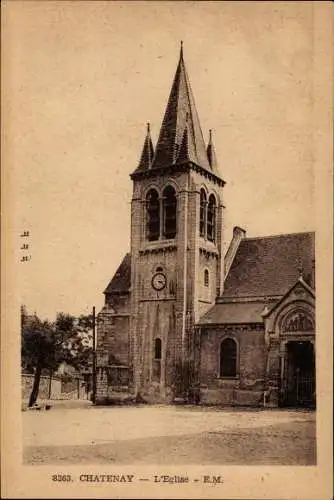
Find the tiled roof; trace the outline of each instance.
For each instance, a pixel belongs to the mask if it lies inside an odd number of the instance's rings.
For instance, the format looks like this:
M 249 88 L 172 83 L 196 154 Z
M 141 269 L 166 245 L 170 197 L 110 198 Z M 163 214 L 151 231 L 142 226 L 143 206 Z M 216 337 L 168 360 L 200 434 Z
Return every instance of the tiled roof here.
M 241 303 L 243 302 L 227 303 L 218 303 L 201 318 L 198 324 L 227 324 L 262 323 L 261 313 L 264 309 L 264 303 L 259 301 L 257 302 L 249 302 Z
M 290 287 L 296 283 L 301 271 L 305 281 L 310 285 L 312 278 L 312 269 L 315 256 L 314 240 L 316 235 L 312 232 L 307 232 L 266 237 L 246 238 L 241 241 L 230 269 L 225 281 L 223 297 L 247 297 L 284 295 Z
M 127 253 L 124 257 L 116 272 L 105 290 L 104 294 L 127 292 L 129 291 L 131 284 L 131 254 Z

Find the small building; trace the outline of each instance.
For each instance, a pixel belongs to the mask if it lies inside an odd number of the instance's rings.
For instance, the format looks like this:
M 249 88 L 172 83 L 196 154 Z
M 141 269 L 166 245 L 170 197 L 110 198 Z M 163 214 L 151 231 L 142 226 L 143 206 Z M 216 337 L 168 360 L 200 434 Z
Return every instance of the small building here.
M 244 230 L 236 226 L 227 252 L 222 246 L 225 223 L 223 192 L 225 183 L 219 170 L 211 131 L 205 144 L 181 48 L 180 57 L 157 143 L 154 148 L 148 127 L 139 164 L 132 174 L 133 190 L 131 209 L 131 247 L 105 290 L 105 305 L 97 316 L 97 381 L 96 404 L 111 403 L 122 394 L 152 402 L 186 401 L 206 404 L 259 406 L 302 405 L 315 405 L 315 324 L 314 233 L 300 233 L 248 238 Z

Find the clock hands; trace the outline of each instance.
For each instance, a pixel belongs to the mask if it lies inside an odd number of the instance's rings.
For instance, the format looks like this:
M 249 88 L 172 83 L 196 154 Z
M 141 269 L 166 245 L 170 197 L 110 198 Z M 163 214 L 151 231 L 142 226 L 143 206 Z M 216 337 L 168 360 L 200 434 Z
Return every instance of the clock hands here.
M 166 278 L 164 274 L 160 273 L 156 273 L 152 278 L 152 284 L 153 288 L 159 291 L 163 289 L 166 285 Z

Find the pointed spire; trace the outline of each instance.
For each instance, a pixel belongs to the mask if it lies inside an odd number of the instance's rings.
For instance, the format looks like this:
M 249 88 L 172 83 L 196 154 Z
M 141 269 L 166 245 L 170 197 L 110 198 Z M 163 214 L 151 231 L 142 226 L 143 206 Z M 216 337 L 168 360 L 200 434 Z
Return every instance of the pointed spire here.
M 218 173 L 218 165 L 215 150 L 212 139 L 212 129 L 210 129 L 209 132 L 209 140 L 207 148 L 207 154 L 210 166 L 213 172 Z
M 146 137 L 145 139 L 139 164 L 136 170 L 137 171 L 147 170 L 151 168 L 154 154 L 154 149 L 150 133 L 150 123 L 147 123 L 147 130 Z
M 187 119 L 188 114 L 187 134 L 188 148 L 188 156 L 190 161 L 207 170 L 211 171 L 201 128 L 192 92 L 183 57 L 183 43 L 181 42 L 179 62 L 177 68 L 162 124 L 154 158 L 152 168 L 156 168 L 167 167 L 173 165 L 177 159 L 175 156 L 175 151 L 180 151 L 184 136 Z

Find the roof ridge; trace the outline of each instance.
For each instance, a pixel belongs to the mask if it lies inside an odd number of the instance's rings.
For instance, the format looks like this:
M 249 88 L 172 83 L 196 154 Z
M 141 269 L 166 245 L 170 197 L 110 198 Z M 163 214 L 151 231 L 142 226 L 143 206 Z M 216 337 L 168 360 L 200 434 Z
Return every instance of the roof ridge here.
M 315 231 L 300 231 L 302 232 L 286 233 L 282 233 L 274 235 L 270 235 L 266 236 L 266 235 L 254 237 L 246 237 L 241 240 L 244 241 L 257 240 L 264 239 L 272 239 L 282 237 L 287 237 L 301 235 L 303 235 L 310 234 L 308 235 L 315 234 Z

